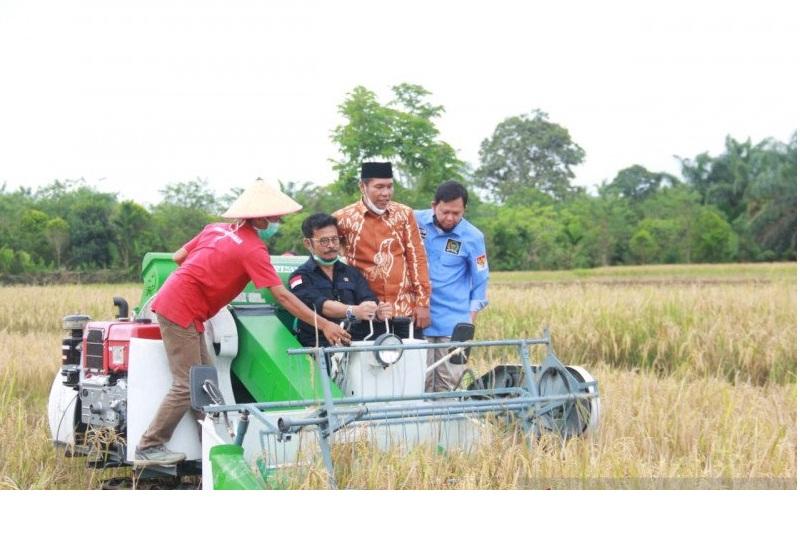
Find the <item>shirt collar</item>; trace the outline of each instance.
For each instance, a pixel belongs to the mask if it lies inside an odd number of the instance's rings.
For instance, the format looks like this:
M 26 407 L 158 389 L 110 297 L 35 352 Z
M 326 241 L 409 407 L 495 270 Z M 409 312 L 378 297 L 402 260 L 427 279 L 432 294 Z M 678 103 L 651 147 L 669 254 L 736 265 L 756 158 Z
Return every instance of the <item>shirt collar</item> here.
M 313 256 L 309 256 L 308 260 L 304 263 L 303 267 L 308 270 L 313 271 L 318 265 L 314 259 Z
M 420 211 L 420 221 L 424 224 L 433 224 L 433 209 L 426 209 L 428 210 L 424 210 Z
M 461 236 L 461 232 L 459 230 L 460 227 L 463 227 L 463 223 L 464 219 L 463 217 L 456 226 L 452 229 L 448 231 L 443 230 L 440 226 L 435 223 L 434 217 L 433 210 L 431 210 L 429 224 L 441 235 L 445 235 L 450 234 L 458 236 Z
M 240 226 L 237 230 L 237 232 L 257 234 L 257 229 L 253 227 L 250 223 L 246 222 Z M 223 223 L 219 224 L 226 229 L 231 229 L 235 227 L 235 223 L 233 224 Z

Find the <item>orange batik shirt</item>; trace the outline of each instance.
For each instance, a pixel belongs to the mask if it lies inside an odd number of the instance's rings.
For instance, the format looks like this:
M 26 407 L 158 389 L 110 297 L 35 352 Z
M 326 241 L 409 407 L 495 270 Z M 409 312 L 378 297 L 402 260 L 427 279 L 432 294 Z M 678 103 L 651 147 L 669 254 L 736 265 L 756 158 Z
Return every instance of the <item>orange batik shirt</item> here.
M 430 307 L 430 285 L 426 255 L 413 210 L 407 206 L 394 202 L 389 202 L 385 213 L 379 216 L 368 210 L 363 201 L 359 201 L 333 213 L 338 222 L 338 230 L 344 241 L 344 256 L 349 264 L 359 269 L 367 280 L 370 288 L 381 301 L 392 303 L 395 316 L 411 316 L 415 306 Z

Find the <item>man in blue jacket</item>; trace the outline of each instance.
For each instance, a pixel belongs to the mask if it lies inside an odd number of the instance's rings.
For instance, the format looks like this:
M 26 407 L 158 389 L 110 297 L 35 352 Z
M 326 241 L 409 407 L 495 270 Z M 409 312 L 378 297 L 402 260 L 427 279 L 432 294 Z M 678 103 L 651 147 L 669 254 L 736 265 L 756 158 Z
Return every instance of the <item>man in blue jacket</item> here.
M 391 316 L 391 304 L 379 302 L 359 270 L 339 260 L 340 242 L 337 227 L 337 219 L 324 213 L 316 213 L 305 219 L 302 224 L 305 245 L 311 256 L 308 261 L 295 270 L 288 279 L 291 292 L 310 308 L 323 317 L 335 323 L 340 322 L 346 318 L 357 322 L 352 327 L 351 334 L 352 340 L 361 340 L 369 334 L 369 321 L 374 320 L 380 321 Z M 332 346 L 325 336 L 317 333 L 313 325 L 300 321 L 298 325 L 298 339 L 303 346 Z
M 464 186 L 454 180 L 441 183 L 436 192 L 431 209 L 415 211 L 415 214 L 427 255 L 431 288 L 431 326 L 423 330 L 428 342 L 448 342 L 455 325 L 460 322 L 474 323 L 477 313 L 488 305 L 487 290 L 489 270 L 483 233 L 463 217 L 468 201 L 468 194 Z M 433 392 L 452 390 L 458 385 L 465 366 L 448 362 L 439 366 L 426 376 L 426 391 Z M 428 355 L 428 366 L 445 356 L 447 349 L 430 349 Z

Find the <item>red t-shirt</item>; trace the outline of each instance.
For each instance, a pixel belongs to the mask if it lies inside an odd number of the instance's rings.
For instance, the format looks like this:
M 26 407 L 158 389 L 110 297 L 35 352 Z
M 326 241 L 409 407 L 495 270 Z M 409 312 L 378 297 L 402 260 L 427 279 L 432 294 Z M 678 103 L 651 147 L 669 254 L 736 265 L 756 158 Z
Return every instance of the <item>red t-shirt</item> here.
M 253 227 L 247 224 L 234 232 L 230 224 L 219 223 L 208 225 L 196 236 L 184 246 L 188 254 L 185 260 L 167 280 L 156 295 L 152 304 L 152 310 L 186 329 L 193 323 L 199 332 L 204 331 L 203 323 L 231 301 L 244 289 L 251 279 L 257 288 L 273 287 L 282 283 L 270 261 L 268 250 Z

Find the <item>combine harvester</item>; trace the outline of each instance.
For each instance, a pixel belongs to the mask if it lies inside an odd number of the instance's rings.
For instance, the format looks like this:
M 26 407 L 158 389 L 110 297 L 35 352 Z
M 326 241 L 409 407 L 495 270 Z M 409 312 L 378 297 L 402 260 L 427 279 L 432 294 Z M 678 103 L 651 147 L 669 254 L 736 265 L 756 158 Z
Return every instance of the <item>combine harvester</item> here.
M 435 345 L 452 349 L 451 361 L 467 361 L 472 350 L 484 349 L 516 353 L 515 363 L 497 366 L 477 379 L 468 369 L 458 391 L 425 393 L 427 342 L 386 334 L 342 348 L 302 348 L 293 334 L 294 317 L 275 303 L 270 292 L 250 286 L 228 306 L 206 323 L 206 340 L 216 365 L 192 368 L 192 404 L 207 413 L 199 433 L 196 421 L 187 412 L 166 447 L 186 454 L 187 460 L 173 467 L 148 467 L 134 472 L 141 487 L 148 480 L 177 482 L 182 476 L 202 474 L 202 488 L 267 488 L 280 470 L 306 464 L 321 456 L 332 488 L 336 486 L 332 447 L 366 441 L 386 451 L 428 444 L 432 450 L 467 449 L 477 445 L 498 421 L 514 423 L 533 438 L 550 431 L 566 439 L 587 434 L 597 427 L 599 420 L 598 384 L 584 368 L 563 365 L 553 352 L 547 330 L 542 338 L 472 341 L 472 325 L 458 325 L 451 343 Z M 62 365 L 51 387 L 48 410 L 51 435 L 56 446 L 65 446 L 67 455 L 87 455 L 89 466 L 100 468 L 133 466 L 134 448 L 170 386 L 171 378 L 159 330 L 148 304 L 176 266 L 169 254 L 149 253 L 143 258 L 143 295 L 133 317 L 129 317 L 127 302 L 115 297 L 118 315 L 114 321 L 92 321 L 85 315 L 64 316 L 63 325 L 69 336 L 64 339 Z M 271 259 L 282 281 L 308 258 L 279 256 Z M 530 363 L 530 346 L 544 345 L 545 354 L 539 365 Z

